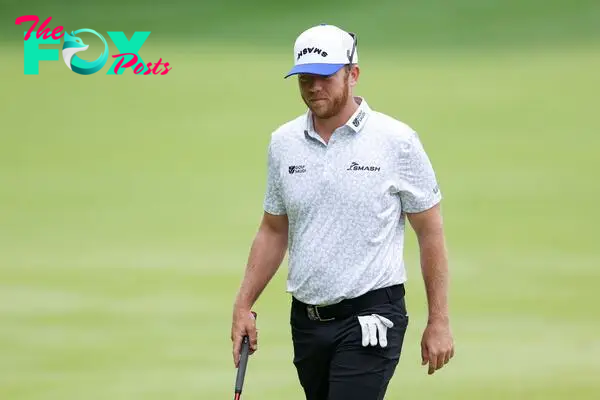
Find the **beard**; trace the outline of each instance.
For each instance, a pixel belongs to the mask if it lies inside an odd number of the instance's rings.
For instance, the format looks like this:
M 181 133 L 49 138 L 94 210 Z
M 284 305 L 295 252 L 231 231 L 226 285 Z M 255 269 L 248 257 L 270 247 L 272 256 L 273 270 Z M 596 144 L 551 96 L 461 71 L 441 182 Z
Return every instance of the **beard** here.
M 346 77 L 343 90 L 336 96 L 331 96 L 317 103 L 312 103 L 302 95 L 303 100 L 306 105 L 315 116 L 320 119 L 328 119 L 333 117 L 339 113 L 346 105 L 349 97 L 349 85 L 348 80 Z

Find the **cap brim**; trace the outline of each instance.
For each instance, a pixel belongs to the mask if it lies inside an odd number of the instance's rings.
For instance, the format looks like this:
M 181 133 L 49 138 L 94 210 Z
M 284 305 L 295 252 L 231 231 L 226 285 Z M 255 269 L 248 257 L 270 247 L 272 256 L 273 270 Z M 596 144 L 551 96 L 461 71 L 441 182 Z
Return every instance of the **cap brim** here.
M 345 64 L 334 64 L 312 63 L 307 64 L 300 64 L 293 67 L 284 78 L 294 75 L 301 74 L 312 74 L 326 76 L 332 75 L 342 68 Z

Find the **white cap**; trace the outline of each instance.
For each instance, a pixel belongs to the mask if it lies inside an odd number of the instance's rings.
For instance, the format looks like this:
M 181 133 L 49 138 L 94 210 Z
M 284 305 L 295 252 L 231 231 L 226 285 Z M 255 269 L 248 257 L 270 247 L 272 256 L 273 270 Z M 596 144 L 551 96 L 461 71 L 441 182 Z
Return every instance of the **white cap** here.
M 321 24 L 317 26 L 310 28 L 300 34 L 296 40 L 294 47 L 294 66 L 284 78 L 300 73 L 323 75 L 327 76 L 334 74 L 345 65 L 358 63 L 358 54 L 355 35 L 345 31 L 334 25 Z

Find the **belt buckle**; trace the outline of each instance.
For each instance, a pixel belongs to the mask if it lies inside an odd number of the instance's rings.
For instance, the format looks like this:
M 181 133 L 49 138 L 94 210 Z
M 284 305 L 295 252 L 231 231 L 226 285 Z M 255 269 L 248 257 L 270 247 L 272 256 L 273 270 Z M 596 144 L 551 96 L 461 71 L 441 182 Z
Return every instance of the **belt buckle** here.
M 318 308 L 319 310 L 319 305 L 313 305 L 315 306 L 308 305 L 307 308 L 308 318 L 313 321 L 319 321 L 323 322 L 335 320 L 335 318 L 322 318 L 319 313 Z

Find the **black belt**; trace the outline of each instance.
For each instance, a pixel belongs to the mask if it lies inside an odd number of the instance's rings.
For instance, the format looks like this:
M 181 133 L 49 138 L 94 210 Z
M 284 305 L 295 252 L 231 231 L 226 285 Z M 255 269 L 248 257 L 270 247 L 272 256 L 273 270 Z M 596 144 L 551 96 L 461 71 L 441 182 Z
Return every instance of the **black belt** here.
M 345 318 L 351 315 L 356 314 L 367 308 L 377 305 L 395 301 L 401 299 L 405 294 L 404 284 L 400 284 L 384 288 L 377 289 L 366 293 L 358 297 L 350 299 L 345 299 L 338 303 L 324 306 L 310 305 L 293 298 L 293 303 L 305 310 L 309 319 L 315 321 L 328 321 Z

